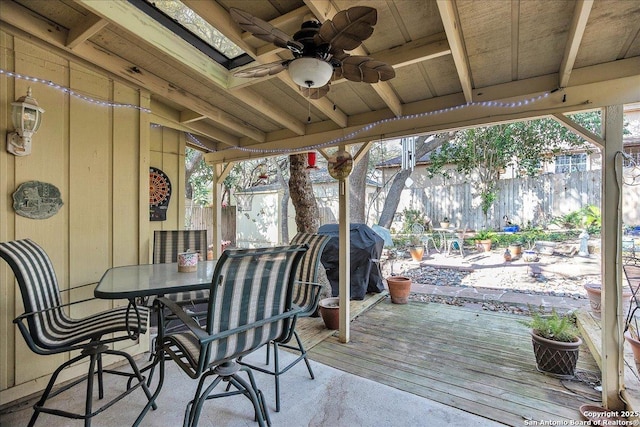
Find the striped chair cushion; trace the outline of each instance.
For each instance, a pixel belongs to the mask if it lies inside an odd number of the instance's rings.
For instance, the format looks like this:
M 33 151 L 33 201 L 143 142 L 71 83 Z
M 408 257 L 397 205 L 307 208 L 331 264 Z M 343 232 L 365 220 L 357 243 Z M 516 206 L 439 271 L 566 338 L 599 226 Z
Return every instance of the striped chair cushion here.
M 294 285 L 293 303 L 304 309 L 300 316 L 308 316 L 312 314 L 316 311 L 317 300 L 319 291 L 313 286 L 307 284 L 310 283 L 316 283 L 318 278 L 318 270 L 321 265 L 321 256 L 324 248 L 331 238 L 329 235 L 325 235 L 299 232 L 295 235 L 290 244 L 306 244 L 310 247 L 302 259 L 296 273 L 296 278 L 300 283 Z
M 207 249 L 207 230 L 155 230 L 154 235 L 153 258 L 153 264 L 168 263 L 173 263 L 177 262 L 177 255 L 188 250 L 200 253 L 203 259 L 206 259 Z M 167 297 L 181 305 L 198 302 L 207 301 L 209 293 L 207 289 L 198 291 L 186 292 L 167 295 Z
M 145 333 L 148 314 L 148 310 L 142 306 L 137 309 L 141 319 L 141 327 L 138 331 L 138 323 L 135 310 L 127 311 L 127 307 L 119 307 L 80 319 L 70 318 L 60 306 L 61 301 L 58 283 L 51 261 L 45 251 L 31 239 L 25 239 L 0 243 L 0 257 L 6 260 L 12 269 L 20 287 L 25 313 L 41 312 L 27 318 L 27 322 L 31 338 L 37 347 L 50 350 L 60 349 L 64 352 L 64 347 L 84 342 L 92 339 L 97 340 L 103 335 L 118 332 L 126 332 L 128 325 L 130 333 Z
M 235 250 L 226 250 L 218 262 L 213 278 L 206 327 L 207 333 L 211 335 L 265 320 L 283 313 L 291 308 L 291 290 L 293 283 L 293 269 L 307 246 L 297 245 L 283 247 Z M 230 359 L 242 356 L 279 337 L 285 332 L 286 321 L 279 320 L 213 341 L 209 347 L 210 358 L 206 363 L 216 365 Z M 195 369 L 200 356 L 201 346 L 190 332 L 179 332 L 165 336 L 165 347 L 174 347 L 170 353 L 179 354 Z

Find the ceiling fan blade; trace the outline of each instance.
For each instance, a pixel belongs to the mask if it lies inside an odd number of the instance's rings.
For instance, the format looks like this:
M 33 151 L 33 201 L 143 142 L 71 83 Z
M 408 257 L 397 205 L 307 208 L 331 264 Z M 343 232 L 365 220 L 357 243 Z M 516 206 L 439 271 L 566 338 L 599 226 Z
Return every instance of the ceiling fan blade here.
M 270 42 L 279 47 L 292 50 L 297 49 L 302 50 L 304 45 L 294 40 L 288 35 L 265 21 L 252 15 L 247 12 L 232 7 L 229 9 L 231 17 L 236 21 L 243 30 L 249 32 L 259 39 Z
M 376 83 L 380 81 L 385 81 L 395 77 L 395 73 L 394 68 L 383 62 L 378 61 L 366 56 L 349 56 L 342 61 L 342 73 L 344 78 L 351 81 L 357 82 Z
M 270 75 L 274 75 L 286 69 L 287 65 L 291 61 L 287 60 L 263 64 L 238 71 L 233 74 L 235 77 L 248 78 L 262 77 Z
M 330 83 L 328 83 L 322 87 L 316 88 L 311 88 L 300 86 L 299 87 L 304 96 L 311 99 L 318 99 L 324 97 L 330 90 Z
M 357 47 L 373 33 L 373 27 L 377 21 L 377 12 L 374 8 L 363 6 L 356 6 L 340 12 L 336 14 L 332 20 L 328 20 L 323 23 L 318 33 L 314 38 L 316 45 L 327 43 L 331 45 L 332 49 L 352 50 Z

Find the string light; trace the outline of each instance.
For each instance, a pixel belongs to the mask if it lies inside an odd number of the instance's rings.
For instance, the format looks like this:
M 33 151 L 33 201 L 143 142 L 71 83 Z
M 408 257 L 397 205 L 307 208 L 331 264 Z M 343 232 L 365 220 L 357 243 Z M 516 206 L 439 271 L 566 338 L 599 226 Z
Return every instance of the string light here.
M 403 120 L 413 120 L 442 114 L 467 108 L 477 107 L 486 108 L 515 108 L 534 103 L 546 98 L 551 94 L 546 92 L 541 95 L 520 101 L 508 102 L 494 101 L 472 102 L 442 109 L 402 116 L 382 119 L 371 123 L 340 137 L 321 143 L 298 148 L 297 151 L 312 151 L 339 144 L 355 138 L 359 134 L 369 131 L 378 126 Z M 32 82 L 44 84 L 55 89 L 88 102 L 101 106 L 112 107 L 132 108 L 147 113 L 151 113 L 150 109 L 131 104 L 122 104 L 98 100 L 78 93 L 69 88 L 56 84 L 51 81 L 24 75 L 6 70 L 0 68 L 0 75 L 3 75 Z M 292 151 L 289 149 L 264 149 L 244 147 L 228 147 L 218 151 L 235 150 L 239 150 L 244 152 L 270 154 L 284 154 Z M 193 135 L 189 133 L 188 134 L 197 145 L 205 148 L 207 147 Z
M 297 148 L 296 151 L 310 151 L 336 145 L 354 138 L 361 133 L 366 132 L 380 125 L 391 123 L 403 120 L 412 120 L 446 113 L 457 110 L 474 107 L 491 108 L 515 108 L 537 102 L 548 97 L 550 93 L 546 92 L 538 96 L 519 101 L 509 102 L 494 101 L 472 102 L 438 110 L 378 120 L 351 132 L 341 137 L 322 143 Z M 218 151 L 234 150 L 238 150 L 251 153 L 278 154 L 290 153 L 291 149 L 264 149 L 244 147 L 229 147 Z
M 25 80 L 31 82 L 40 83 L 87 102 L 106 107 L 112 107 L 131 108 L 147 113 L 151 113 L 150 109 L 131 104 L 123 104 L 99 100 L 80 94 L 69 88 L 57 84 L 51 81 L 24 75 L 6 70 L 0 68 L 0 75 L 4 75 L 18 79 Z

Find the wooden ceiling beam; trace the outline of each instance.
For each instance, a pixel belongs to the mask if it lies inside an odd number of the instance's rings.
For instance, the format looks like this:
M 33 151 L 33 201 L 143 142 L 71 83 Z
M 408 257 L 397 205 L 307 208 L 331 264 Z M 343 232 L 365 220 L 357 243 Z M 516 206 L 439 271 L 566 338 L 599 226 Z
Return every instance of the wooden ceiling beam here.
M 197 13 L 204 19 L 251 56 L 262 64 L 282 60 L 276 53 L 275 49 L 259 54 L 248 43 L 249 36 L 245 35 L 226 10 L 215 2 L 204 2 L 196 0 L 185 0 L 184 3 Z M 299 91 L 299 87 L 292 82 L 287 73 L 282 72 L 274 76 L 270 76 L 259 79 L 235 79 L 230 72 L 227 87 L 232 95 L 236 96 L 236 92 L 239 100 L 253 98 L 258 95 L 249 96 L 248 92 L 241 90 L 241 86 L 246 87 L 269 78 L 278 78 L 293 89 L 300 97 L 305 96 Z M 249 105 L 261 113 L 285 127 L 300 135 L 304 134 L 304 124 L 279 109 L 267 108 L 258 109 L 271 103 L 267 99 Z M 340 126 L 346 126 L 347 122 L 346 114 L 336 107 L 327 98 L 318 100 L 311 100 L 311 103 L 325 115 Z M 300 18 L 303 12 L 309 13 L 305 8 L 299 8 L 274 20 L 269 23 L 275 26 Z M 247 67 L 255 66 L 255 63 Z M 241 82 L 239 86 L 236 82 Z
M 437 4 L 445 31 L 451 50 L 454 62 L 462 88 L 466 101 L 473 102 L 472 84 L 470 68 L 468 57 L 462 35 L 462 32 L 457 12 L 456 5 L 454 0 L 437 0 Z
M 592 132 L 565 115 L 560 113 L 554 113 L 551 117 L 563 126 L 572 131 L 586 140 L 592 143 L 602 149 L 604 148 L 605 144 L 604 138 Z
M 85 0 L 73 0 L 121 28 L 170 58 L 179 62 L 226 91 L 228 87 L 228 76 L 229 72 L 206 55 L 187 43 L 172 32 L 132 5 L 126 2 L 109 2 Z M 254 93 L 248 97 L 245 91 L 236 96 L 238 100 L 255 109 L 272 120 L 300 135 L 304 134 L 304 124 L 287 112 L 269 101 Z M 235 92 L 231 92 L 231 96 L 235 96 Z
M 392 111 L 394 115 L 398 117 L 402 115 L 402 104 L 391 86 L 388 82 L 380 82 L 372 85 L 371 86 L 374 90 L 386 104 L 388 108 Z M 311 11 L 318 19 L 322 23 L 331 18 L 340 11 L 334 7 L 332 3 L 325 0 L 304 0 Z M 361 45 L 349 53 L 356 55 L 369 56 L 369 54 Z
M 103 19 L 96 15 L 93 14 L 85 18 L 85 20 L 75 27 L 70 29 L 66 41 L 66 47 L 71 49 L 83 42 L 87 40 L 102 29 L 108 25 L 108 21 Z
M 572 113 L 614 104 L 640 102 L 640 76 L 636 72 L 640 67 L 640 56 L 573 70 L 572 85 L 561 91 L 551 93 L 557 82 L 558 73 L 483 88 L 482 101 L 494 101 L 515 102 L 536 97 L 547 92 L 547 97 L 536 102 L 506 107 L 477 105 L 456 109 L 452 107 L 465 106 L 466 102 L 463 93 L 454 94 L 411 103 L 404 106 L 404 110 L 418 118 L 382 121 L 390 118 L 388 114 L 380 111 L 355 115 L 350 118 L 350 126 L 344 129 L 331 128 L 325 123 L 314 124 L 308 127 L 308 134 L 303 137 L 286 137 L 274 140 L 270 134 L 267 141 L 258 148 L 288 152 L 307 151 L 309 146 L 328 143 L 319 150 L 344 143 L 349 144 L 363 143 L 380 137 L 397 138 L 419 134 L 456 130 L 465 128 L 546 117 L 559 113 Z M 264 157 L 265 153 L 251 153 L 234 150 L 206 154 L 210 162 L 238 160 L 256 157 Z M 345 133 L 357 132 L 357 136 L 347 141 L 341 139 Z M 437 114 L 424 117 L 419 114 L 427 111 L 441 111 Z M 372 122 L 377 124 L 365 130 Z
M 206 116 L 220 125 L 259 142 L 265 142 L 265 133 L 246 125 L 223 110 L 210 104 L 203 100 L 176 88 L 174 85 L 121 58 L 107 52 L 88 41 L 79 44 L 72 50 L 67 47 L 68 30 L 54 25 L 14 2 L 4 2 L 2 6 L 2 21 L 7 22 L 7 31 L 12 32 L 11 28 L 15 28 L 34 38 L 35 44 L 42 40 L 42 44 L 48 48 L 54 47 L 60 49 L 64 56 L 82 59 L 133 84 L 137 87 L 146 88 L 153 93 L 177 103 Z M 220 141 L 229 145 L 237 145 L 237 138 L 231 141 Z
M 568 85 L 569 80 L 588 20 L 593 4 L 593 0 L 577 0 L 575 5 L 574 12 L 562 61 L 560 66 L 559 75 L 559 87 L 562 88 Z

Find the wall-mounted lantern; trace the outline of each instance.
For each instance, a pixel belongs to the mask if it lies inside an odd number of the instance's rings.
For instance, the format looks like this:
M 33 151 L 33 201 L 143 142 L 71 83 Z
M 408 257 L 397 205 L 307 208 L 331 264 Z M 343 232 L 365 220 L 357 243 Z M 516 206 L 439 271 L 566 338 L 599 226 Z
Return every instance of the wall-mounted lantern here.
M 12 112 L 11 116 L 13 125 L 16 131 L 7 134 L 7 151 L 17 156 L 25 156 L 31 154 L 31 141 L 32 135 L 36 133 L 42 121 L 42 115 L 45 110 L 39 107 L 37 101 L 31 96 L 32 92 L 30 86 L 27 91 L 27 95 L 20 97 L 17 101 L 12 103 Z

